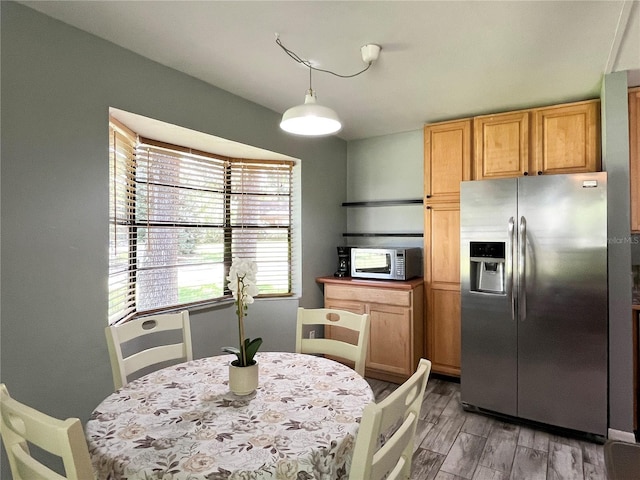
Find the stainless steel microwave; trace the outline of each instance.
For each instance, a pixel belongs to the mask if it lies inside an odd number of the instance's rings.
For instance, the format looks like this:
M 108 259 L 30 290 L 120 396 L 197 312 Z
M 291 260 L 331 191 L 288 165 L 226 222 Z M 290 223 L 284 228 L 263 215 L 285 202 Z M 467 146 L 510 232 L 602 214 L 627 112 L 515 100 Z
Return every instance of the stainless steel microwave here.
M 395 280 L 407 280 L 412 278 L 421 276 L 422 272 L 422 250 L 418 248 L 383 248 L 361 247 L 351 247 L 351 277 L 358 278 Z

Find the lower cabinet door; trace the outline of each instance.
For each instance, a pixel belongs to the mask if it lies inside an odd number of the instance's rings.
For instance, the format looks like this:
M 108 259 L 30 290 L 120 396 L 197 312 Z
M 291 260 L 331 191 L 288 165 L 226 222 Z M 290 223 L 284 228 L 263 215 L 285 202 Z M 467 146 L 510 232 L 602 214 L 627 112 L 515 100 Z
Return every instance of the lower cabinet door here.
M 459 290 L 439 289 L 432 288 L 429 293 L 428 304 L 428 316 L 429 322 L 427 332 L 427 340 L 429 355 L 433 365 L 433 372 L 456 376 L 460 376 L 461 354 L 461 329 L 460 294 Z
M 366 361 L 366 373 L 369 377 L 400 383 L 410 377 L 416 367 L 415 356 L 422 356 L 423 329 L 419 328 L 416 339 L 413 303 L 415 293 L 406 291 L 394 291 L 390 289 L 351 289 L 357 292 L 356 297 L 369 299 L 374 298 L 388 303 L 377 303 L 339 298 L 325 297 L 325 308 L 339 309 L 361 314 L 367 312 L 370 316 L 370 330 Z M 336 339 L 354 344 L 357 342 L 357 334 L 343 328 L 332 326 L 325 326 L 325 338 Z M 345 292 L 332 289 L 330 292 L 342 297 Z M 353 367 L 353 362 L 335 358 L 334 359 Z M 422 322 L 422 309 L 420 308 L 419 321 Z M 403 305 L 387 304 L 394 301 Z M 422 304 L 422 295 L 419 295 L 420 306 Z
M 367 358 L 367 367 L 408 377 L 412 374 L 411 355 L 412 349 L 411 326 L 411 314 L 409 309 L 400 307 L 375 304 L 370 304 L 369 311 L 371 323 L 370 332 L 370 339 Z

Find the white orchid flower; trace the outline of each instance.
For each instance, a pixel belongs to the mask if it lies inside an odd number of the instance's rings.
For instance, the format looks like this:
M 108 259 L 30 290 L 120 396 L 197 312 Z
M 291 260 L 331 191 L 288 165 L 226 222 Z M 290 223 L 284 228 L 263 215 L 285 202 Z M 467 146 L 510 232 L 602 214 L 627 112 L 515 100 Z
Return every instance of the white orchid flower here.
M 260 293 L 256 283 L 257 265 L 253 260 L 240 258 L 234 258 L 227 277 L 228 287 L 232 294 L 237 306 L 237 310 L 239 333 L 239 349 L 228 347 L 223 348 L 223 350 L 238 355 L 239 366 L 247 366 L 253 362 L 253 357 L 262 342 L 262 338 L 257 338 L 252 341 L 245 339 L 243 317 L 246 315 L 247 305 L 254 303 L 254 297 Z

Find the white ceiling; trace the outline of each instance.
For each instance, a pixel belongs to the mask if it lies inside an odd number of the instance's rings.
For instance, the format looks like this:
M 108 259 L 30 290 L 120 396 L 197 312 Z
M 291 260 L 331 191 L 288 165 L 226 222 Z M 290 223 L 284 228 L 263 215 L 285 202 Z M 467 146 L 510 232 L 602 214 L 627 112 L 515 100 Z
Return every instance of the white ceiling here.
M 603 74 L 631 69 L 630 85 L 640 85 L 640 2 L 636 1 L 509 1 L 73 1 L 24 1 L 20 3 L 280 113 L 303 102 L 308 83 L 308 69 L 294 61 L 275 44 L 276 32 L 287 47 L 315 66 L 348 75 L 364 68 L 359 47 L 370 42 L 383 46 L 379 60 L 365 73 L 349 80 L 314 71 L 313 82 L 320 103 L 335 109 L 345 125 L 339 136 L 349 140 L 419 129 L 424 123 L 598 97 Z

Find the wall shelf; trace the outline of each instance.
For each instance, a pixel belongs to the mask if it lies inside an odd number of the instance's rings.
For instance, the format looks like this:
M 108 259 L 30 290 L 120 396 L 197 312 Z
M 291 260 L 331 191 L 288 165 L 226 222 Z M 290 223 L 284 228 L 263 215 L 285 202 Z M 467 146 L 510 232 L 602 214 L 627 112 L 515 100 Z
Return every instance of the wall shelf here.
M 363 207 L 386 206 L 398 206 L 402 205 L 423 204 L 423 199 L 406 199 L 404 200 L 390 200 L 372 201 L 350 202 L 343 202 L 341 206 L 348 207 Z
M 341 203 L 343 207 L 376 207 L 397 206 L 420 205 L 424 203 L 422 198 L 418 199 L 411 199 L 389 200 L 372 201 L 350 202 Z M 419 237 L 417 238 L 423 237 L 423 232 L 402 232 L 400 233 L 343 233 L 343 237 Z
M 423 237 L 423 233 L 343 233 L 343 237 Z

